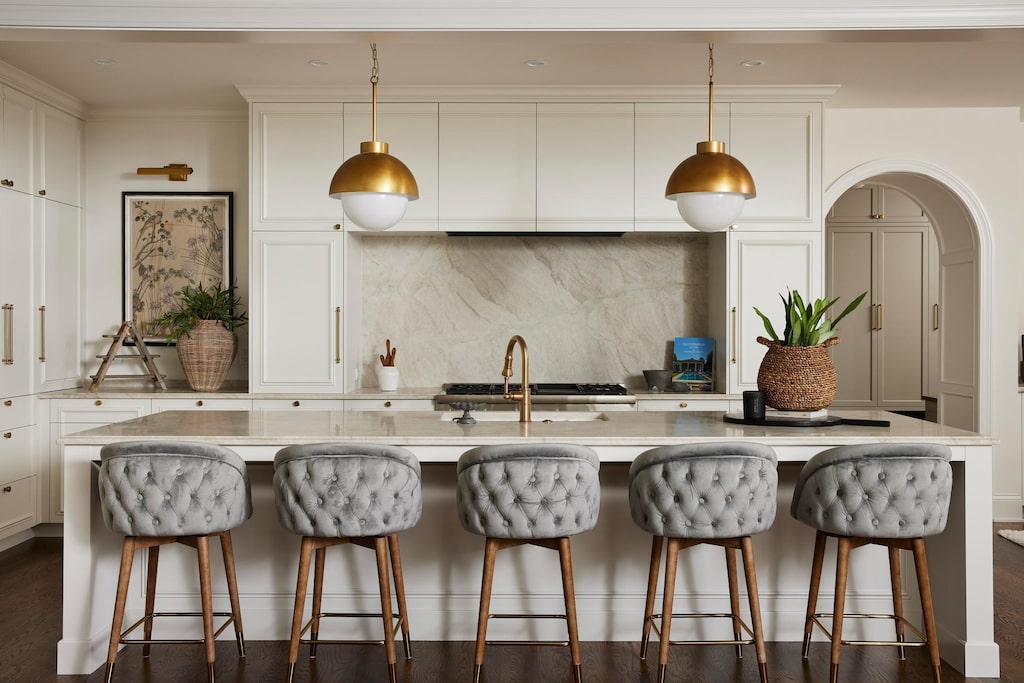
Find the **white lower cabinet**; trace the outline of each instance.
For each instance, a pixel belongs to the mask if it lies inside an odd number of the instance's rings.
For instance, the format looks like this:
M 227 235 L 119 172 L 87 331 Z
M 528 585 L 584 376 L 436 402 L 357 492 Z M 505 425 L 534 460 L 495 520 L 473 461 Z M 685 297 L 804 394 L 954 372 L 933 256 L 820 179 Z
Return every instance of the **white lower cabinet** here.
M 206 398 L 163 398 L 152 400 L 152 413 L 166 411 L 199 410 L 247 411 L 252 409 L 252 401 L 248 399 Z
M 638 398 L 636 404 L 637 411 L 657 412 L 679 412 L 683 411 L 692 412 L 728 412 L 734 409 L 735 402 L 724 398 L 688 398 L 684 393 L 677 397 L 650 399 Z
M 379 399 L 351 399 L 345 401 L 345 410 L 356 411 L 367 410 L 371 411 L 376 410 L 393 410 L 397 411 L 410 410 L 421 410 L 430 411 L 434 410 L 434 403 L 432 399 L 395 399 L 383 397 Z
M 252 409 L 257 411 L 272 410 L 343 410 L 346 402 L 341 399 L 320 399 L 298 398 L 280 398 L 278 399 L 255 399 L 252 403 Z
M 32 396 L 4 398 L 0 403 L 0 540 L 31 527 L 38 522 L 37 509 L 37 482 L 34 449 L 35 433 Z

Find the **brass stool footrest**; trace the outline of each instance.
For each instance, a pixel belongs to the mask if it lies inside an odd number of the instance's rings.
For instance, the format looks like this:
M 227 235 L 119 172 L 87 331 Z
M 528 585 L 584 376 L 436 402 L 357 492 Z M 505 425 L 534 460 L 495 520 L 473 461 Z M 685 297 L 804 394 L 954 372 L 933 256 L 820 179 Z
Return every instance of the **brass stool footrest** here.
M 202 612 L 155 612 L 141 618 L 121 633 L 119 637 L 119 643 L 125 645 L 179 644 L 201 644 L 205 642 L 204 638 L 194 639 L 125 639 L 129 634 L 149 620 L 154 620 L 158 617 L 189 617 L 200 618 L 204 616 Z M 213 637 L 217 638 L 228 626 L 234 622 L 234 616 L 229 612 L 213 612 L 212 617 L 228 617 L 215 631 Z
M 500 614 L 488 614 L 488 619 L 556 619 L 567 620 L 566 614 L 545 614 L 523 613 L 502 613 Z M 485 644 L 489 645 L 510 646 L 542 645 L 563 646 L 569 646 L 569 641 L 532 641 L 520 640 L 506 641 L 486 640 Z
M 891 620 L 897 623 L 901 623 L 918 637 L 920 641 L 871 641 L 839 640 L 842 645 L 873 645 L 899 647 L 923 647 L 928 645 L 927 638 L 915 625 L 903 617 L 892 614 L 850 613 L 843 613 L 843 619 L 882 619 Z M 819 619 L 826 618 L 834 619 L 834 613 L 815 613 L 812 617 L 812 623 L 818 627 L 826 636 L 828 640 L 832 641 L 832 632 Z
M 729 613 L 673 613 L 671 618 L 726 618 L 737 623 L 750 637 L 742 639 L 714 640 L 669 641 L 669 645 L 743 645 L 752 644 L 754 634 L 745 621 Z M 661 635 L 660 627 L 656 621 L 662 619 L 663 613 L 651 614 L 648 620 L 659 639 Z
M 311 629 L 314 619 L 333 618 L 370 618 L 383 619 L 383 613 L 351 612 L 325 612 L 311 617 L 301 629 L 299 643 L 304 644 L 384 644 L 384 640 L 349 640 L 305 639 L 301 637 Z M 397 635 L 404 620 L 404 615 L 396 611 L 392 616 L 393 621 L 392 634 Z

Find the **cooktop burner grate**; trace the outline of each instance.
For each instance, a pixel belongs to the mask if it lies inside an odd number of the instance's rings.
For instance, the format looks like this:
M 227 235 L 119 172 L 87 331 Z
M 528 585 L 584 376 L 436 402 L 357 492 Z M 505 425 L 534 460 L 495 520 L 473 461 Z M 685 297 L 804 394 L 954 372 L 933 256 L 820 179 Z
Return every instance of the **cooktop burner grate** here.
M 530 383 L 531 394 L 539 396 L 547 395 L 552 396 L 564 395 L 569 396 L 621 396 L 628 395 L 628 391 L 621 384 L 597 383 Z M 445 385 L 445 394 L 450 395 L 503 395 L 504 391 L 503 383 L 453 383 Z M 521 383 L 509 383 L 510 391 L 521 391 Z

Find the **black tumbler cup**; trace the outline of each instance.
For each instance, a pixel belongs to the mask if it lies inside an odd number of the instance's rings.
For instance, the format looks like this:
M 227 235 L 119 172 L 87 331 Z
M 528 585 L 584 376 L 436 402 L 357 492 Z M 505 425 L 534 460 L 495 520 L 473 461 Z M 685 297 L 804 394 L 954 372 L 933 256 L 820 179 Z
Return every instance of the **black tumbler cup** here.
M 760 420 L 765 418 L 765 392 L 754 390 L 748 390 L 743 392 L 743 415 L 744 419 L 751 420 L 751 419 Z

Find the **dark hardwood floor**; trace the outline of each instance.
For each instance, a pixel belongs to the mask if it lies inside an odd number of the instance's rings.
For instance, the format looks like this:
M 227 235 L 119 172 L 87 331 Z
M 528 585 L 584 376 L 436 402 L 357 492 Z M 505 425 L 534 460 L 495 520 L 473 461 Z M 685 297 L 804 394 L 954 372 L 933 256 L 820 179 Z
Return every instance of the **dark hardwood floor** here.
M 14 683 L 102 681 L 102 668 L 89 676 L 55 676 L 55 646 L 61 629 L 61 541 L 38 539 L 0 554 L 0 590 L 4 603 L 0 618 L 0 682 Z M 1001 651 L 1002 682 L 1024 683 L 1024 549 L 996 536 L 994 542 L 996 619 L 994 632 Z M 487 683 L 561 683 L 571 680 L 568 650 L 555 647 L 488 647 L 483 679 Z M 192 683 L 205 680 L 202 649 L 198 646 L 154 647 L 150 660 L 142 660 L 140 647 L 125 648 L 120 655 L 114 677 L 117 682 Z M 336 646 L 322 646 L 315 661 L 301 655 L 295 680 L 330 682 L 382 682 L 388 680 L 381 646 Z M 674 647 L 669 662 L 669 681 L 721 683 L 757 681 L 756 664 L 750 647 L 741 662 L 734 659 L 731 647 Z M 884 682 L 913 683 L 932 680 L 923 650 L 909 649 L 906 662 L 900 663 L 891 648 L 845 647 L 842 654 L 841 680 L 850 683 Z M 471 680 L 472 642 L 414 641 L 414 660 L 407 662 L 399 655 L 400 683 L 444 683 Z M 287 647 L 283 642 L 247 642 L 247 659 L 238 661 L 232 641 L 218 642 L 217 680 L 236 683 L 284 680 Z M 638 658 L 638 643 L 584 643 L 584 680 L 588 683 L 645 683 L 655 680 L 655 671 Z M 817 643 L 808 661 L 801 658 L 797 643 L 768 643 L 767 654 L 772 681 L 809 683 L 828 679 L 828 647 Z M 984 680 L 966 679 L 944 663 L 943 683 Z M 652 646 L 648 660 L 656 664 L 657 646 Z M 998 526 L 1020 529 L 1020 524 Z

